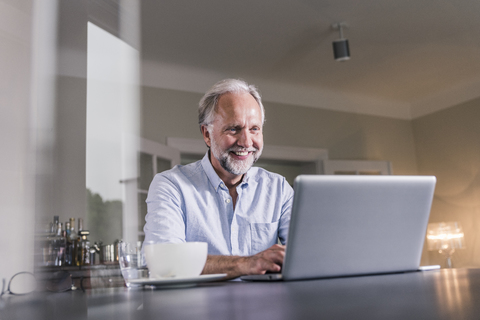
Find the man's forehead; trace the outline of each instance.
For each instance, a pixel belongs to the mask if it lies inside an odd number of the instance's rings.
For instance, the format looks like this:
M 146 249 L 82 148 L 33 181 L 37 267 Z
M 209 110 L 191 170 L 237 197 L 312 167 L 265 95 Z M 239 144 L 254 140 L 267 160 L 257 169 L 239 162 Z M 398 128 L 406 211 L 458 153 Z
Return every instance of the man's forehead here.
M 256 126 L 260 127 L 262 126 L 261 121 L 243 121 L 241 120 L 235 121 L 236 119 L 232 121 L 224 121 L 220 120 L 221 127 L 226 128 L 243 128 L 247 126 L 252 127 L 252 126 Z
M 261 117 L 261 109 L 258 103 L 255 98 L 248 93 L 227 93 L 221 96 L 220 95 L 215 114 L 224 117 L 242 115 L 249 115 L 253 116 L 260 115 Z
M 214 120 L 215 122 L 223 127 L 236 127 L 253 126 L 257 126 L 262 127 L 261 115 L 257 112 L 253 113 L 243 112 L 244 113 L 236 112 L 224 112 L 225 110 L 216 113 Z

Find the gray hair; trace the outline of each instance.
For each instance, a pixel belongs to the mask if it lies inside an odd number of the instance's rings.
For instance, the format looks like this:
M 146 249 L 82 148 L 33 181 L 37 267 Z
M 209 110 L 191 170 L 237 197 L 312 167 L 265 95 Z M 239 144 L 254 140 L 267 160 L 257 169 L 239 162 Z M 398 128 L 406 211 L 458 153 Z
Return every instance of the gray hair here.
M 229 93 L 250 93 L 260 106 L 262 119 L 262 125 L 265 120 L 265 113 L 263 105 L 261 101 L 261 97 L 256 87 L 248 84 L 244 80 L 230 79 L 226 79 L 220 81 L 213 85 L 211 89 L 203 96 L 199 103 L 198 115 L 199 117 L 199 123 L 200 127 L 204 125 L 208 126 L 213 122 L 218 103 L 219 97 L 224 94 Z

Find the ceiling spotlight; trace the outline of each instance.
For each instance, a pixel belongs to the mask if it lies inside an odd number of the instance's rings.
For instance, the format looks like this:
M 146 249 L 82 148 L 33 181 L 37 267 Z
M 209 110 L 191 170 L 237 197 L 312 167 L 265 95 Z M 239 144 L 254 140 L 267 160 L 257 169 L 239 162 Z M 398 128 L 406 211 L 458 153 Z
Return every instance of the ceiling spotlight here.
M 348 40 L 343 37 L 343 28 L 347 28 L 348 26 L 345 22 L 342 22 L 331 25 L 333 29 L 339 30 L 340 36 L 340 38 L 332 42 L 333 45 L 334 57 L 336 61 L 345 61 L 350 59 L 350 55 L 349 46 Z

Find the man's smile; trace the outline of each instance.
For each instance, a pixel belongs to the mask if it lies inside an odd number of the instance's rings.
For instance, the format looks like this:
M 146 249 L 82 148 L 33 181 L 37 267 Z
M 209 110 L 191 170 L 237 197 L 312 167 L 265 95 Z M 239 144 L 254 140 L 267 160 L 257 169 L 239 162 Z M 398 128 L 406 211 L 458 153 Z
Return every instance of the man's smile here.
M 249 155 L 250 152 L 248 151 L 233 151 L 231 152 L 238 156 L 240 156 L 240 157 Z
M 258 150 L 243 150 L 239 151 L 231 150 L 229 152 L 233 158 L 233 159 L 240 160 L 240 161 L 248 159 L 251 155 L 255 153 Z

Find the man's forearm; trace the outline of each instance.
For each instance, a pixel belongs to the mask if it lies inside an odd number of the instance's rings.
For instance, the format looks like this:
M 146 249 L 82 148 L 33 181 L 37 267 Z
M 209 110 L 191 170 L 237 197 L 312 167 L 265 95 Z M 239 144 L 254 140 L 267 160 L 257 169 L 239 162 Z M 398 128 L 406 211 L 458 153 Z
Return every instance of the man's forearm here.
M 245 271 L 241 269 L 245 262 L 244 260 L 248 257 L 232 256 L 212 255 L 208 255 L 206 263 L 204 268 L 201 274 L 210 274 L 227 273 L 227 279 L 232 279 L 240 276 L 245 274 Z
M 227 279 L 235 278 L 244 275 L 259 274 L 263 274 L 266 272 L 280 272 L 284 257 L 285 246 L 281 245 L 273 245 L 273 246 L 264 251 L 263 251 L 252 256 L 232 256 L 212 255 L 208 255 L 206 263 L 204 268 L 202 274 L 210 274 L 227 273 Z

